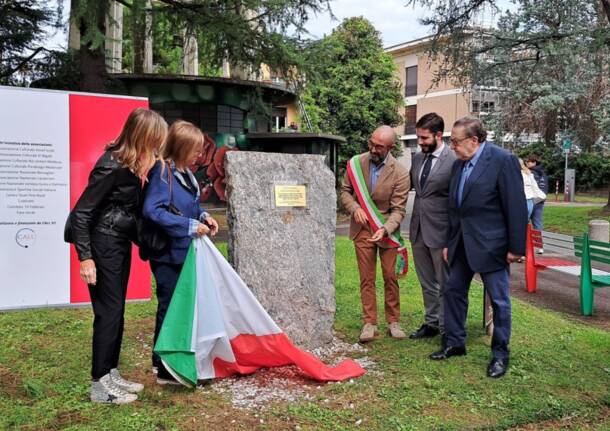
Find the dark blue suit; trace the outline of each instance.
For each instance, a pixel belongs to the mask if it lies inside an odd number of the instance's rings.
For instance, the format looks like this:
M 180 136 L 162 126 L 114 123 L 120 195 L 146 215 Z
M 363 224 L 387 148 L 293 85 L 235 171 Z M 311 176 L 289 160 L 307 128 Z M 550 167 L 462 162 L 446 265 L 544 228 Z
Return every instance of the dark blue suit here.
M 458 160 L 453 163 L 449 203 L 449 231 L 447 244 L 450 269 L 449 277 L 444 287 L 445 322 L 446 342 L 448 346 L 464 346 L 466 337 L 465 324 L 467 315 L 469 286 L 475 273 L 479 273 L 490 296 L 494 313 L 494 333 L 492 339 L 492 355 L 497 358 L 506 358 L 509 354 L 508 348 L 511 331 L 511 306 L 509 292 L 509 267 L 506 259 L 508 251 L 520 256 L 525 254 L 527 211 L 522 176 L 517 158 L 506 151 L 486 141 L 477 162 L 464 184 L 461 203 L 458 203 L 458 190 L 465 162 Z

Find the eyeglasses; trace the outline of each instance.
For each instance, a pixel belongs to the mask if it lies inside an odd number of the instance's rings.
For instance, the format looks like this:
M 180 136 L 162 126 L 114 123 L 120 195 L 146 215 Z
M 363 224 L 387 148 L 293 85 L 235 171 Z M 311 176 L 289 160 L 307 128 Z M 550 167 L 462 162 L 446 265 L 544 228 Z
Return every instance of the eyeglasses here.
M 472 137 L 463 137 L 465 138 L 457 139 L 451 138 L 450 142 L 452 147 L 454 147 L 460 144 L 464 141 L 468 139 L 472 139 Z
M 368 148 L 370 149 L 374 149 L 377 151 L 384 151 L 385 148 L 387 148 L 383 145 L 375 144 L 369 138 L 368 143 Z

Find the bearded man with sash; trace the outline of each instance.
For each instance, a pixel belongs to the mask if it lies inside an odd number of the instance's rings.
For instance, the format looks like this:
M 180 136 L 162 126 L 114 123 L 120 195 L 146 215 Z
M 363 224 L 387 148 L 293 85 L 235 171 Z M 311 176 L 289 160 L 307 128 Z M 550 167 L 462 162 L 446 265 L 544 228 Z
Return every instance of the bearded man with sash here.
M 396 134 L 390 126 L 381 126 L 374 131 L 368 142 L 369 152 L 355 156 L 348 162 L 347 171 L 342 183 L 340 199 L 343 207 L 351 216 L 349 236 L 354 242 L 360 278 L 360 291 L 364 324 L 360 336 L 360 342 L 372 341 L 378 334 L 377 328 L 376 277 L 376 258 L 379 253 L 384 283 L 385 318 L 388 325 L 387 332 L 392 338 L 403 339 L 406 335 L 400 326 L 400 303 L 398 277 L 406 274 L 408 261 L 404 241 L 400 235 L 400 224 L 406 213 L 406 204 L 410 183 L 408 171 L 393 157 L 390 151 L 396 143 Z

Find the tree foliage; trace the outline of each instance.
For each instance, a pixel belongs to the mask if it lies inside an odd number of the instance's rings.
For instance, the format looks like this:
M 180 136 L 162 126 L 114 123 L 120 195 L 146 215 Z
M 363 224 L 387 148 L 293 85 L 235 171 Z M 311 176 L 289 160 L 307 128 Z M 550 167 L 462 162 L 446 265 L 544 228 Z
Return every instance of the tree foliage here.
M 126 8 L 123 30 L 127 37 L 126 52 L 140 58 L 146 15 L 152 17 L 154 59 L 161 73 L 179 73 L 181 63 L 181 49 L 175 40 L 186 31 L 195 36 L 199 43 L 200 70 L 218 75 L 223 59 L 228 59 L 232 65 L 257 73 L 262 62 L 287 76 L 302 64 L 299 52 L 302 42 L 301 37 L 305 33 L 304 24 L 313 16 L 330 10 L 329 0 L 155 0 L 151 3 L 144 0 L 116 0 Z M 66 25 L 62 20 L 61 0 L 52 8 L 50 2 L 41 0 L 0 0 L 0 80 L 5 83 L 13 82 L 15 72 L 28 74 L 36 67 L 33 63 L 37 54 L 45 49 L 42 45 L 45 27 Z M 111 4 L 111 0 L 71 0 L 70 20 L 81 32 L 81 46 L 77 57 L 80 72 L 72 81 L 83 91 L 105 91 L 110 84 L 105 69 L 104 43 L 106 39 L 106 23 Z M 137 71 L 139 62 L 126 57 L 128 68 Z M 59 63 L 51 68 L 43 68 L 37 71 L 66 71 Z M 53 63 L 57 63 L 66 56 L 56 55 Z
M 157 10 L 151 17 L 150 35 L 152 39 L 154 73 L 165 74 L 180 74 L 182 70 L 182 58 L 183 52 L 182 29 L 179 17 L 168 10 Z M 142 27 L 141 32 L 145 35 L 146 25 L 140 12 L 139 16 L 135 7 L 125 7 L 123 18 L 125 24 L 123 28 L 123 57 L 122 61 L 123 69 L 128 72 L 140 73 L 136 67 L 138 60 L 136 55 L 138 42 L 138 38 L 133 36 L 138 32 L 138 27 Z M 222 76 L 222 58 L 217 58 L 214 52 L 215 42 L 204 30 L 195 34 L 198 44 L 199 74 L 205 76 Z
M 344 136 L 348 142 L 339 147 L 339 165 L 342 169 L 350 157 L 366 150 L 369 137 L 376 127 L 383 124 L 397 126 L 402 120 L 398 112 L 403 103 L 402 94 L 396 76 L 396 67 L 390 55 L 384 52 L 379 33 L 370 22 L 361 17 L 345 19 L 330 35 L 312 44 L 307 51 L 306 57 L 311 67 L 302 97 L 307 112 L 315 130 Z
M 441 60 L 443 66 L 438 71 L 436 79 L 450 78 L 468 87 L 482 86 L 494 89 L 499 95 L 500 109 L 485 120 L 500 138 L 510 131 L 515 137 L 525 133 L 538 133 L 550 148 L 557 148 L 556 137 L 569 137 L 585 152 L 600 149 L 607 152 L 610 138 L 610 0 L 511 0 L 513 8 L 503 12 L 498 7 L 500 0 L 455 0 L 444 2 L 433 0 L 408 0 L 407 4 L 419 4 L 429 8 L 432 14 L 422 21 L 432 29 L 434 36 L 429 52 L 433 60 Z M 499 14 L 497 27 L 477 27 L 472 20 L 486 8 Z M 610 189 L 607 208 L 610 212 Z
M 607 185 L 610 177 L 610 158 L 607 154 L 588 152 L 580 152 L 575 154 L 573 153 L 569 155 L 569 167 L 575 169 L 576 173 L 576 189 L 579 191 L 595 191 L 604 189 Z M 559 181 L 559 189 L 563 194 L 564 182 L 564 168 L 565 160 L 563 152 L 560 148 L 547 146 L 541 143 L 521 148 L 517 150 L 517 155 L 522 158 L 526 158 L 532 154 L 538 155 L 549 178 L 549 194 L 555 192 L 556 181 Z
M 433 0 L 409 0 L 409 4 L 419 3 L 430 8 L 431 15 L 422 21 L 434 31 L 434 40 L 430 48 L 431 58 L 444 60 L 435 79 L 450 78 L 468 87 L 481 86 L 497 91 L 501 108 L 486 120 L 500 137 L 509 132 L 518 137 L 522 133 L 539 133 L 547 145 L 553 145 L 557 136 L 568 136 L 584 150 L 590 150 L 597 141 L 610 141 L 610 45 L 610 0 L 511 0 L 512 8 L 505 11 L 498 9 L 499 0 L 457 0 L 449 2 L 437 2 Z M 475 18 L 485 11 L 497 14 L 497 27 L 478 26 Z
M 62 5 L 60 1 L 56 9 L 48 6 L 49 2 L 42 2 L 34 0 L 0 0 L 0 84 L 18 84 L 22 81 L 24 72 L 33 70 L 40 65 L 46 63 L 49 55 L 53 53 L 47 50 L 42 43 L 48 31 L 61 27 L 62 13 Z
M 153 39 L 161 42 L 156 48 L 156 59 L 160 60 L 161 71 L 175 71 L 177 51 L 174 39 L 185 31 L 195 36 L 203 48 L 201 57 L 205 60 L 204 69 L 217 70 L 223 59 L 228 59 L 232 64 L 256 72 L 263 62 L 273 69 L 287 74 L 290 70 L 299 65 L 299 36 L 303 34 L 305 22 L 314 14 L 330 10 L 328 0 L 155 0 L 150 8 L 144 0 L 122 0 L 118 2 L 128 7 L 130 16 L 142 23 L 144 14 L 152 14 L 153 28 Z M 109 0 L 73 0 L 72 18 L 81 28 L 83 46 L 90 51 L 97 51 L 105 39 L 104 23 L 98 19 L 97 11 L 108 15 Z

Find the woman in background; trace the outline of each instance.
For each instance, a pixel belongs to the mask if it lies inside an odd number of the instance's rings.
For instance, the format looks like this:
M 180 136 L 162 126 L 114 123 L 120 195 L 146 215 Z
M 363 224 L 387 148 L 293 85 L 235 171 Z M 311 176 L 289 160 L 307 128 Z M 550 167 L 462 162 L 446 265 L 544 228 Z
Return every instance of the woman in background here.
M 117 371 L 124 327 L 125 300 L 130 271 L 132 244 L 137 235 L 136 223 L 142 202 L 142 185 L 155 162 L 155 153 L 164 142 L 167 134 L 167 125 L 161 116 L 150 110 L 138 108 L 130 114 L 119 137 L 107 147 L 90 174 L 88 184 L 75 206 L 70 216 L 71 231 L 68 235 L 74 244 L 79 258 L 81 279 L 88 285 L 94 313 L 92 351 L 92 381 L 90 399 L 94 402 L 118 404 L 128 403 L 137 400 L 137 393 L 143 389 L 143 385 L 125 380 Z
M 204 144 L 204 136 L 200 129 L 188 122 L 179 120 L 170 126 L 166 142 L 161 149 L 161 157 L 149 174 L 149 184 L 146 189 L 143 210 L 143 216 L 165 232 L 170 237 L 170 247 L 159 255 L 149 255 L 151 268 L 156 280 L 156 291 L 158 302 L 154 339 L 155 344 L 160 331 L 190 245 L 193 238 L 208 234 L 215 235 L 218 229 L 218 224 L 208 213 L 202 210 L 199 204 L 200 191 L 196 180 L 189 167 L 194 164 L 202 152 Z M 157 355 L 153 353 L 153 367 L 157 367 L 157 383 L 162 385 L 167 384 L 179 384 L 165 368 Z
M 522 159 L 519 157 L 519 161 L 521 168 L 521 173 L 523 178 L 524 190 L 525 195 L 527 204 L 528 220 L 531 215 L 533 209 L 534 203 L 534 192 L 533 188 L 532 183 L 536 183 L 532 173 L 525 165 Z

